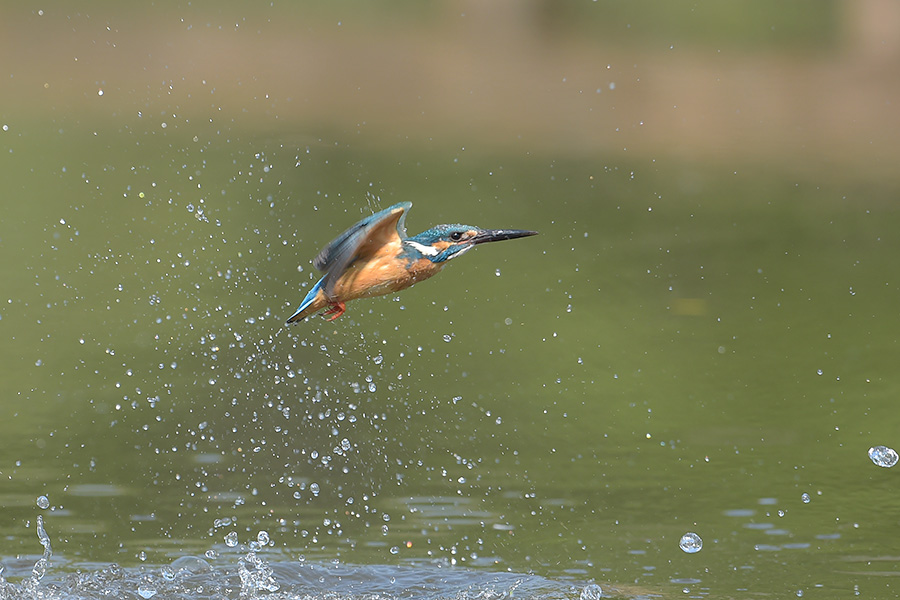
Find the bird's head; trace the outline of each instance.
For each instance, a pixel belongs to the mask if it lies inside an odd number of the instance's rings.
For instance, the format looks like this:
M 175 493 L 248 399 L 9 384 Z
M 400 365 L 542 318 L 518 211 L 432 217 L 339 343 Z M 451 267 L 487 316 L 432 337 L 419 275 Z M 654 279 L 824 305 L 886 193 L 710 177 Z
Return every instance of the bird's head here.
M 535 231 L 507 229 L 497 229 L 491 230 L 459 224 L 438 225 L 415 236 L 406 239 L 404 243 L 410 251 L 430 260 L 434 263 L 442 263 L 461 255 L 478 244 L 536 235 Z

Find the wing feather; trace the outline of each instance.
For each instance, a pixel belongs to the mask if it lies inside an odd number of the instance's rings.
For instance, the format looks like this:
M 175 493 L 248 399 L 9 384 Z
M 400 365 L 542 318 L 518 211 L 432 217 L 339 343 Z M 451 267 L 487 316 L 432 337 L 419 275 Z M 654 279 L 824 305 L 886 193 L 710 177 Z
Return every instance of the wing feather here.
M 383 246 L 392 242 L 398 243 L 406 238 L 405 225 L 405 215 L 411 206 L 411 201 L 397 204 L 363 219 L 338 236 L 321 251 L 313 261 L 313 265 L 319 270 L 325 273 L 322 283 L 323 291 L 327 297 L 332 297 L 335 285 L 340 276 L 357 260 L 367 261 Z

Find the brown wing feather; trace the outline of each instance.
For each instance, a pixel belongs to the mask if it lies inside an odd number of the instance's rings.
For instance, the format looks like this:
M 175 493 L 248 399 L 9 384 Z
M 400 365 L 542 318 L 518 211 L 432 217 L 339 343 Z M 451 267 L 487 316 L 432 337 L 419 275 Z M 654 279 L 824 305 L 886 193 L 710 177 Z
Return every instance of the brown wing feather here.
M 313 261 L 314 266 L 326 273 L 323 283 L 323 291 L 328 298 L 333 297 L 336 282 L 351 265 L 357 262 L 366 262 L 389 245 L 396 245 L 399 252 L 402 240 L 405 236 L 404 220 L 406 211 L 412 206 L 410 202 L 395 205 L 360 221 L 339 236 L 323 249 Z

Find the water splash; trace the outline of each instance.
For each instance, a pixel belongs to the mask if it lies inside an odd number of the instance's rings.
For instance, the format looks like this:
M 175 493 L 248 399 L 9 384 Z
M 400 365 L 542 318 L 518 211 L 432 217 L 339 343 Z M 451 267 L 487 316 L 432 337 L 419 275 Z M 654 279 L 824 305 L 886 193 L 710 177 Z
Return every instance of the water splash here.
M 249 551 L 247 554 L 239 559 L 238 566 L 238 572 L 241 582 L 242 595 L 254 596 L 256 592 L 261 591 L 274 592 L 279 590 L 280 586 L 275 580 L 274 573 L 271 567 L 253 551 Z
M 510 572 L 492 572 L 462 568 L 451 568 L 446 564 L 427 560 L 404 566 L 307 563 L 303 561 L 265 563 L 252 553 L 237 560 L 244 563 L 243 567 L 212 568 L 197 557 L 182 557 L 156 571 L 148 571 L 147 567 L 125 568 L 115 564 L 97 570 L 95 565 L 81 565 L 77 573 L 49 574 L 39 586 L 28 577 L 20 583 L 8 583 L 0 576 L 0 597 L 4 600 L 95 600 L 99 598 L 132 598 L 139 600 L 170 598 L 378 598 L 384 600 L 419 598 L 424 600 L 509 598 L 530 598 L 536 600 L 559 600 L 563 598 L 583 600 L 599 600 L 604 597 L 599 585 L 547 579 L 529 574 Z M 646 597 L 617 586 L 606 592 L 613 597 Z M 7 574 L 0 567 L 0 575 Z
M 52 555 L 52 551 L 50 539 L 43 525 L 43 518 L 40 514 L 36 520 L 36 531 L 39 541 L 43 548 L 43 552 L 42 556 L 35 564 L 32 570 L 32 580 L 35 585 L 43 578 L 50 563 L 50 559 Z
M 254 597 L 258 591 L 271 592 L 278 591 L 281 587 L 275 579 L 274 572 L 271 566 L 258 556 L 257 552 L 268 544 L 270 540 L 268 533 L 261 530 L 257 535 L 257 539 L 250 542 L 248 552 L 238 560 L 238 572 L 241 582 L 241 590 L 242 596 Z

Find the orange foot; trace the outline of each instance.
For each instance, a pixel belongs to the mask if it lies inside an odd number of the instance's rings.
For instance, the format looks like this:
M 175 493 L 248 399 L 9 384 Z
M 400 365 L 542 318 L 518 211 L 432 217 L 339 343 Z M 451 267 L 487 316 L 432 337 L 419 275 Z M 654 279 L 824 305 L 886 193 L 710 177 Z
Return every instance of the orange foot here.
M 344 302 L 334 302 L 327 305 L 329 306 L 328 310 L 322 313 L 322 316 L 334 315 L 326 321 L 333 321 L 345 313 L 346 307 Z

